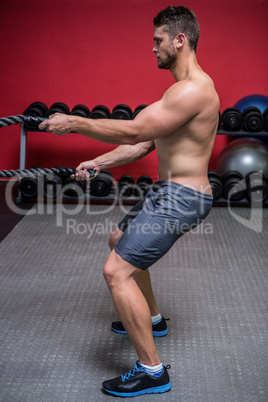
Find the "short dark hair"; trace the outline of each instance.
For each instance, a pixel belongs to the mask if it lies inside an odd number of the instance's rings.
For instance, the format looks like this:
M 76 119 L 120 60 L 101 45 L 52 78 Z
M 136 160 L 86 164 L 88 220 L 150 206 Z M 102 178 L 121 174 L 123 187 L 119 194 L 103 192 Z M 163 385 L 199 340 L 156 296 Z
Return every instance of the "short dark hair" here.
M 158 14 L 153 20 L 155 27 L 160 27 L 165 25 L 164 31 L 168 32 L 172 40 L 176 37 L 176 35 L 180 33 L 184 33 L 189 43 L 190 48 L 196 52 L 197 45 L 200 34 L 200 27 L 194 12 L 187 8 L 182 6 L 170 6 L 165 9 L 161 10 Z

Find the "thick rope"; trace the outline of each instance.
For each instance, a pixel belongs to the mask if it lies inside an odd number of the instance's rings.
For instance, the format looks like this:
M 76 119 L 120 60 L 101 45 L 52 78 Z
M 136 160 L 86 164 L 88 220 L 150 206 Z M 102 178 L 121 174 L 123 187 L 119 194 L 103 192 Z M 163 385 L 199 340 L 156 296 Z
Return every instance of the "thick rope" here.
M 70 176 L 76 172 L 75 168 L 56 167 L 48 169 L 49 168 L 35 168 L 28 169 L 6 170 L 1 170 L 0 173 L 0 177 L 10 178 L 13 177 L 31 177 L 42 176 L 52 174 L 54 174 L 62 176 Z M 89 174 L 90 174 L 90 178 L 94 177 L 97 173 L 93 170 L 88 170 Z
M 27 127 L 34 130 L 34 129 L 38 129 L 38 125 L 42 122 L 46 120 L 48 118 L 31 116 L 19 115 L 17 115 L 15 116 L 4 117 L 0 118 L 0 128 L 5 127 L 7 127 L 11 125 L 20 124 L 24 123 Z
M 69 176 L 75 173 L 75 168 L 54 167 L 49 169 L 45 168 L 38 168 L 10 170 L 0 170 L 0 177 L 10 178 L 13 177 L 30 177 L 41 176 L 51 174 L 61 175 L 65 176 Z M 20 124 L 24 123 L 28 128 L 34 129 L 38 129 L 38 125 L 44 121 L 48 118 L 40 117 L 29 116 L 19 115 L 15 115 L 17 116 L 12 116 L 0 118 L 0 128 L 5 127 L 16 124 Z M 97 173 L 93 170 L 88 170 L 89 174 L 92 179 Z
M 24 123 L 26 116 L 22 115 L 16 115 L 18 116 L 14 116 L 4 117 L 0 118 L 0 128 L 9 126 L 15 124 L 19 124 Z

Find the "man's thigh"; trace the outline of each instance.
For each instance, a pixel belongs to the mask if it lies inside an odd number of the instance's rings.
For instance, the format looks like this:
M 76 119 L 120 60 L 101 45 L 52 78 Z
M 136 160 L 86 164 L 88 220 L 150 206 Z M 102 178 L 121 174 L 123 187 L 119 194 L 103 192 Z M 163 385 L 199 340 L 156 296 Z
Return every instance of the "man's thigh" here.
M 114 250 L 125 260 L 129 262 L 132 265 L 142 270 L 149 268 L 152 265 L 167 252 L 177 239 L 176 233 L 168 232 L 165 227 L 160 224 L 157 215 L 153 216 L 145 212 L 141 212 L 129 226 L 115 246 Z
M 153 188 L 148 192 L 143 208 L 133 220 L 129 224 L 126 228 L 122 236 L 115 246 L 115 250 L 120 256 L 131 264 L 143 270 L 151 266 L 167 253 L 172 246 L 181 236 L 200 224 L 210 211 L 212 203 L 212 197 L 194 191 L 176 183 L 168 183 L 158 190 Z

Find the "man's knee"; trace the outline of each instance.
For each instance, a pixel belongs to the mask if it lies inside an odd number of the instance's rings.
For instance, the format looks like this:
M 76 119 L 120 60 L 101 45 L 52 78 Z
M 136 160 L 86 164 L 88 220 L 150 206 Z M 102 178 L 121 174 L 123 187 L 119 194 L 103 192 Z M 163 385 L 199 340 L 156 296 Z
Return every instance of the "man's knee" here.
M 116 254 L 115 252 L 111 252 L 107 260 L 103 270 L 103 275 L 105 279 L 108 286 L 109 287 L 110 287 L 114 284 L 113 283 L 117 281 L 116 278 L 118 269 L 118 265 L 116 259 Z
M 111 289 L 115 286 L 119 286 L 123 284 L 125 280 L 126 280 L 133 276 L 138 269 L 133 266 L 126 261 L 121 258 L 115 251 L 112 251 L 109 256 L 104 267 L 103 271 L 103 275 L 109 288 Z
M 123 233 L 117 226 L 116 228 L 112 233 L 110 236 L 109 240 L 108 241 L 108 245 L 112 251 L 115 246 L 117 242 L 123 234 Z

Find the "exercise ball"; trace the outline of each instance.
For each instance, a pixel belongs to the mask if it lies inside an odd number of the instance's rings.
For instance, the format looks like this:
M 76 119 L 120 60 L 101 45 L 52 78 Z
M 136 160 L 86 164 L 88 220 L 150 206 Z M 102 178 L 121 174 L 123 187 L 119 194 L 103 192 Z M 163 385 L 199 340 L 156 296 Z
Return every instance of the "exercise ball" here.
M 253 94 L 242 98 L 237 102 L 235 103 L 234 107 L 240 110 L 242 114 L 244 110 L 249 107 L 257 107 L 260 111 L 262 114 L 264 111 L 268 106 L 268 96 L 263 95 L 259 94 Z
M 268 177 L 268 148 L 265 143 L 257 139 L 253 138 L 241 138 L 233 141 L 228 144 L 222 151 L 219 156 L 217 160 L 216 167 L 218 173 L 222 176 L 231 171 L 235 171 L 241 173 L 244 177 L 248 174 L 254 171 L 261 171 L 267 179 Z

